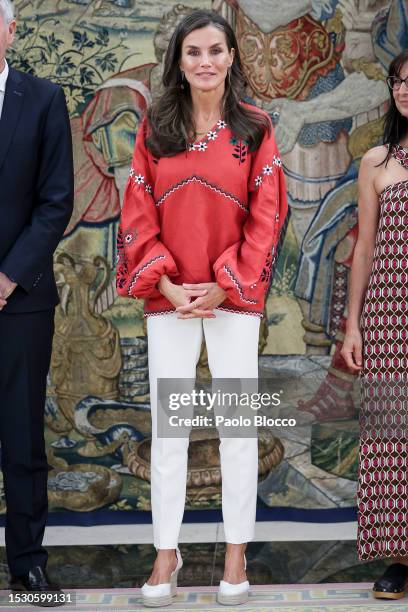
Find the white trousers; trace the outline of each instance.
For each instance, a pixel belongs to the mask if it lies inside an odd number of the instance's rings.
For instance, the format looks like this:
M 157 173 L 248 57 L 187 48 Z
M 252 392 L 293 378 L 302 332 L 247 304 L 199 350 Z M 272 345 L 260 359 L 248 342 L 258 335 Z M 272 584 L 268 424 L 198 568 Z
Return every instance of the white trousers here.
M 150 393 L 152 422 L 151 477 L 151 496 L 154 545 L 157 549 L 171 549 L 177 547 L 185 503 L 187 474 L 188 438 L 157 438 L 157 378 L 195 378 L 204 333 L 207 348 L 209 368 L 213 378 L 258 379 L 258 344 L 260 319 L 256 316 L 215 310 L 216 319 L 178 319 L 175 313 L 147 317 Z M 248 542 L 254 538 L 257 492 L 258 460 L 258 442 L 256 437 L 224 438 L 220 442 L 220 454 L 222 485 L 222 509 L 226 542 L 237 544 Z

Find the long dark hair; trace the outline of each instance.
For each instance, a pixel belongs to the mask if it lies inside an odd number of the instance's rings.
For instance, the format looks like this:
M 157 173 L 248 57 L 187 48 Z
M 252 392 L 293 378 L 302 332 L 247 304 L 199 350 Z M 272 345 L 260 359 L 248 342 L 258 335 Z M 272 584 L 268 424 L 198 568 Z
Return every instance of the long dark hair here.
M 408 130 L 408 119 L 401 114 L 397 108 L 392 90 L 390 88 L 390 106 L 385 116 L 384 123 L 383 144 L 388 145 L 389 146 L 387 155 L 382 163 L 387 163 L 391 156 L 393 146 L 399 143 L 401 139 L 405 136 Z M 408 60 L 408 50 L 403 50 L 391 63 L 389 69 L 388 76 L 400 76 L 400 71 L 402 67 Z
M 156 157 L 169 157 L 187 149 L 190 134 L 197 136 L 193 118 L 190 88 L 186 80 L 183 81 L 179 65 L 183 40 L 193 31 L 211 25 L 220 29 L 224 32 L 228 49 L 235 49 L 234 59 L 231 67 L 230 78 L 226 78 L 225 91 L 223 97 L 223 118 L 236 137 L 247 142 L 250 152 L 258 148 L 266 130 L 270 131 L 270 122 L 266 116 L 241 104 L 246 84 L 236 38 L 232 28 L 225 19 L 214 11 L 198 10 L 185 17 L 175 29 L 166 52 L 162 82 L 164 87 L 163 93 L 150 107 L 147 114 L 150 126 L 146 145 Z

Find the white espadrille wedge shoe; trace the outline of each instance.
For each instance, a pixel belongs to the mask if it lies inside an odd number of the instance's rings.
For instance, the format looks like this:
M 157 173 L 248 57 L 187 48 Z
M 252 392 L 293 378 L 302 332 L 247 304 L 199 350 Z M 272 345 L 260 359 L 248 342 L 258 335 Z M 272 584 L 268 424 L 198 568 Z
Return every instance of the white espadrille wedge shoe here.
M 217 602 L 222 605 L 238 605 L 243 604 L 247 602 L 249 597 L 249 584 L 248 580 L 237 584 L 232 584 L 225 581 L 221 579 L 219 589 L 217 595 Z M 247 565 L 246 561 L 246 557 L 244 556 L 245 571 Z
M 179 570 L 182 568 L 183 564 L 182 558 L 178 547 L 176 550 L 177 564 L 175 569 L 171 574 L 169 583 L 164 583 L 156 585 L 149 585 L 146 583 L 141 587 L 142 598 L 144 606 L 149 607 L 160 607 L 169 605 L 173 602 L 173 598 L 176 597 L 177 583 L 177 578 Z

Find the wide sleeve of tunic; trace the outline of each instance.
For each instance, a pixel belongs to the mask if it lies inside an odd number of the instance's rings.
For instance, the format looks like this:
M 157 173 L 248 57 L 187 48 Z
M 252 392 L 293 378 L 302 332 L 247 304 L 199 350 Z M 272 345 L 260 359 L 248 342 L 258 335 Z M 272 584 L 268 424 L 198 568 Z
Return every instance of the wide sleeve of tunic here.
M 145 143 L 147 123 L 145 118 L 139 127 L 135 144 L 132 166 L 125 190 L 117 240 L 117 260 L 116 283 L 118 295 L 137 298 L 157 297 L 161 295 L 156 286 L 163 273 L 173 277 L 179 274 L 176 264 L 170 252 L 160 240 L 160 226 L 158 212 L 153 197 L 152 176 L 149 165 L 148 154 Z
M 252 154 L 251 167 L 248 182 L 249 213 L 243 227 L 243 238 L 228 247 L 216 260 L 213 267 L 217 283 L 225 290 L 230 301 L 239 306 L 255 305 L 261 301 L 268 288 L 272 268 L 280 235 L 288 210 L 285 182 L 281 159 L 276 143 L 272 125 L 270 135 L 266 130 L 260 147 Z

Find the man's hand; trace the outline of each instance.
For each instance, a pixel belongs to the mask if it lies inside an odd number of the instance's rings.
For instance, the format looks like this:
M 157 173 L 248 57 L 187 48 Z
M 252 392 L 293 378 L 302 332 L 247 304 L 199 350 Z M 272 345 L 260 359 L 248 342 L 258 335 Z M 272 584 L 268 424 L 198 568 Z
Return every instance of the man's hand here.
M 200 297 L 198 297 L 190 303 L 186 305 L 178 306 L 175 310 L 180 313 L 178 318 L 193 318 L 195 310 L 210 312 L 225 300 L 227 296 L 227 292 L 216 283 L 212 282 L 208 283 L 191 284 L 183 283 L 183 288 L 190 292 L 204 290 L 207 292 Z
M 10 280 L 7 275 L 0 271 L 0 310 L 7 304 L 7 300 L 13 292 L 16 287 L 17 287 L 17 283 Z

